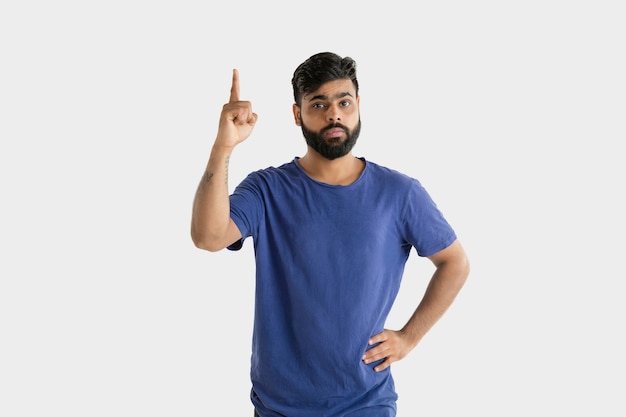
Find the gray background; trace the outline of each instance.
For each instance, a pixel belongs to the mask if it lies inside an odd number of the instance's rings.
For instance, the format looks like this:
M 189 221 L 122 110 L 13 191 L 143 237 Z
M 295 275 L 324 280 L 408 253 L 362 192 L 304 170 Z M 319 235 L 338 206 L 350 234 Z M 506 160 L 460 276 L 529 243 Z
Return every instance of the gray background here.
M 354 153 L 421 179 L 457 231 L 472 260 L 472 274 L 455 304 L 410 356 L 392 366 L 399 394 L 399 416 L 483 416 L 624 415 L 624 305 L 623 300 L 624 162 L 626 75 L 624 14 L 616 1 L 434 2 L 223 2 L 216 5 L 198 1 L 156 2 L 129 0 L 102 2 L 4 2 L 0 7 L 0 180 L 2 199 L 0 222 L 0 414 L 4 416 L 205 416 L 226 408 L 229 416 L 251 416 L 248 373 L 252 321 L 253 259 L 251 240 L 240 253 L 209 253 L 195 249 L 188 234 L 192 200 L 215 135 L 219 111 L 228 98 L 232 67 L 240 70 L 242 99 L 250 99 L 260 118 L 252 137 L 236 150 L 231 162 L 231 187 L 252 170 L 282 163 L 304 153 L 304 141 L 292 118 L 290 77 L 298 63 L 324 49 L 351 56 L 358 61 L 363 131 Z M 433 268 L 413 254 L 388 327 L 400 327 L 415 307 Z

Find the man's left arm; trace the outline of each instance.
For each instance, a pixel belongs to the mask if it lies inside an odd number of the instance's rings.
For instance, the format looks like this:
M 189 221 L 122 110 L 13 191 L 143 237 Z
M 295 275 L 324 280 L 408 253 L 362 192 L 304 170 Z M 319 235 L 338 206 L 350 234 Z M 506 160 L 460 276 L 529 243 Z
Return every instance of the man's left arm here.
M 424 336 L 443 315 L 453 302 L 465 283 L 470 271 L 469 261 L 463 247 L 457 239 L 448 247 L 433 255 L 428 257 L 433 263 L 436 268 L 421 301 L 409 320 L 401 330 L 396 331 L 387 329 L 371 338 L 369 342 L 370 345 L 379 344 L 368 350 L 363 357 L 364 363 L 369 363 L 384 359 L 374 370 L 378 372 L 384 370 L 394 362 L 406 357 L 411 350 L 415 348 Z

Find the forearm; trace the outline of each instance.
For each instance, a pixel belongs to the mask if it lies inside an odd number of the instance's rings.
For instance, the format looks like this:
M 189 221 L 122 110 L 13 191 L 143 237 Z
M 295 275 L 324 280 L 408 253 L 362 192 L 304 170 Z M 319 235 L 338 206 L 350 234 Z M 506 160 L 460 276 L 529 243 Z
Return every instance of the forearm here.
M 209 250 L 220 249 L 221 241 L 227 232 L 230 221 L 230 211 L 228 181 L 228 170 L 229 160 L 233 149 L 214 145 L 204 173 L 197 188 L 193 203 L 191 229 L 192 240 L 197 247 Z
M 469 265 L 466 258 L 463 257 L 457 261 L 444 263 L 437 267 L 433 275 L 422 299 L 412 316 L 401 330 L 406 336 L 412 347 L 416 346 L 424 336 L 436 323 L 448 309 L 454 301 L 464 284 L 469 273 Z

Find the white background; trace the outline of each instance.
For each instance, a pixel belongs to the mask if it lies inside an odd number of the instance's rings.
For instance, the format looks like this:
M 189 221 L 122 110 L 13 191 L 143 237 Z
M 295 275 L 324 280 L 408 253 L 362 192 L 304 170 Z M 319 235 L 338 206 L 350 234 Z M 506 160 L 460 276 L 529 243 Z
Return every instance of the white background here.
M 0 416 L 252 416 L 248 377 L 254 280 L 251 240 L 240 253 L 208 253 L 195 248 L 188 234 L 192 200 L 211 148 L 221 107 L 228 98 L 232 67 L 240 70 L 242 99 L 251 100 L 260 119 L 251 138 L 236 150 L 231 162 L 231 187 L 252 170 L 282 163 L 304 153 L 304 141 L 292 118 L 291 73 L 300 62 L 316 52 L 329 50 L 358 60 L 363 130 L 354 153 L 421 179 L 457 231 L 471 259 L 473 272 L 455 304 L 410 356 L 392 366 L 399 395 L 399 416 L 624 416 L 625 361 L 624 320 L 624 142 L 626 138 L 625 15 L 617 1 L 583 1 L 295 2 L 101 1 L 6 1 L 0 7 L 0 250 Z M 389 327 L 400 327 L 418 303 L 432 269 L 426 261 L 412 255 Z

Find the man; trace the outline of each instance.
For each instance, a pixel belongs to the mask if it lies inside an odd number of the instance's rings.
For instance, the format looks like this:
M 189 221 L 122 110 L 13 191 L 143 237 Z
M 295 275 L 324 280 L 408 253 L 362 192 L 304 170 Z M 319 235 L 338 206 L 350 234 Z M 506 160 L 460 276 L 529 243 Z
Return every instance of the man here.
M 259 417 L 316 417 L 329 416 L 378 417 L 395 416 L 397 396 L 389 365 L 406 357 L 450 306 L 470 273 L 468 259 L 455 233 L 419 181 L 351 153 L 361 130 L 356 62 L 325 51 L 310 57 L 295 70 L 292 80 L 295 102 L 292 109 L 296 125 L 301 127 L 307 146 L 306 154 L 282 165 L 252 172 L 229 196 L 227 181 L 229 160 L 234 148 L 250 135 L 257 119 L 250 102 L 240 100 L 239 73 L 234 69 L 229 102 L 222 109 L 217 135 L 193 204 L 191 235 L 196 247 L 210 251 L 241 249 L 245 238 L 253 237 L 256 265 L 256 294 L 251 367 L 251 400 Z M 385 329 L 385 321 L 394 302 L 411 248 L 431 261 L 436 268 L 424 296 L 404 327 L 398 330 Z

